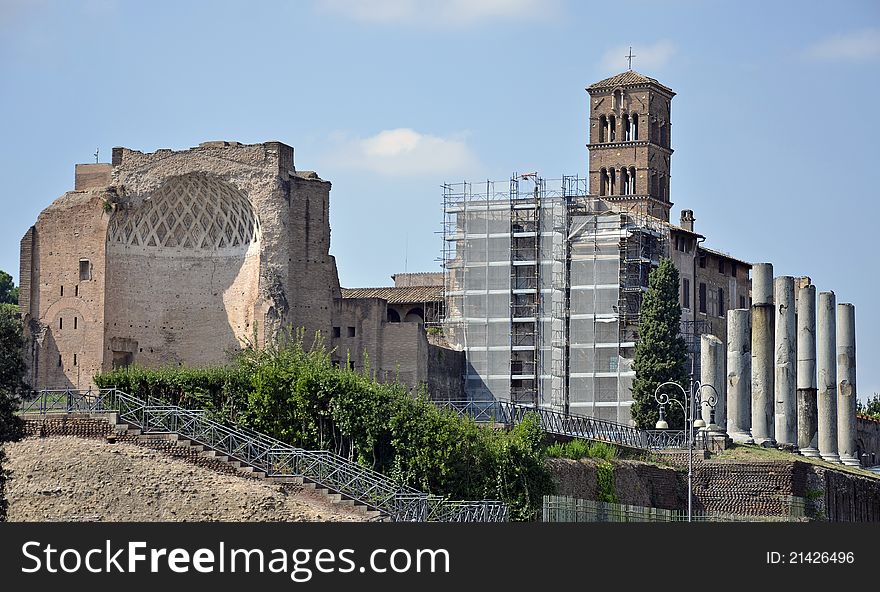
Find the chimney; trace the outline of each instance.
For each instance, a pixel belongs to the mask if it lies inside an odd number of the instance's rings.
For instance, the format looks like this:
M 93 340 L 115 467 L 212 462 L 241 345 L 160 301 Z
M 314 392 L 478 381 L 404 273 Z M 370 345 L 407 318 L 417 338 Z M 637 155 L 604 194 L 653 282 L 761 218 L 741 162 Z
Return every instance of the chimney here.
M 686 209 L 681 211 L 680 218 L 680 227 L 691 232 L 694 232 L 694 224 L 695 220 L 693 210 Z

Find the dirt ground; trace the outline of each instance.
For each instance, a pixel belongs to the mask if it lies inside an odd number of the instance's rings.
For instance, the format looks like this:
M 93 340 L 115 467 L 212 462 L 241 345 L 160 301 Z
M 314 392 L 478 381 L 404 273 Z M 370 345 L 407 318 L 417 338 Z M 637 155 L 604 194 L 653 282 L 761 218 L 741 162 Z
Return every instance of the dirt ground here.
M 335 507 L 313 493 L 294 486 L 273 484 L 213 471 L 145 447 L 124 443 L 109 444 L 101 440 L 63 436 L 44 438 L 31 437 L 5 446 L 8 459 L 4 466 L 12 473 L 7 484 L 10 522 L 48 521 L 359 521 L 365 518 L 349 509 Z

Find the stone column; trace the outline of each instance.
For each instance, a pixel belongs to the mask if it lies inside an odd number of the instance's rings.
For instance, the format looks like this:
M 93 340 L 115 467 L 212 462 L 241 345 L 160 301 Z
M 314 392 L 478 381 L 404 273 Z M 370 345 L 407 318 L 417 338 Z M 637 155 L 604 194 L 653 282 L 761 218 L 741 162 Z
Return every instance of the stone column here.
M 699 393 L 702 401 L 708 401 L 712 394 L 717 396 L 713 419 L 712 414 L 713 408 L 707 404 L 701 404 L 701 415 L 708 429 L 723 432 L 726 424 L 725 417 L 726 413 L 725 392 L 726 380 L 724 347 L 722 341 L 713 335 L 703 334 L 701 338 L 701 368 L 700 377 L 701 389 Z M 709 387 L 704 385 L 711 385 L 715 390 Z
M 796 381 L 796 350 L 795 279 L 790 276 L 780 276 L 774 280 L 775 324 L 775 435 L 777 444 L 795 447 L 797 442 Z
M 773 402 L 774 398 L 774 317 L 773 294 L 773 268 L 771 263 L 756 263 L 752 270 L 752 344 L 751 433 L 755 443 L 762 446 L 774 446 Z
M 817 357 L 818 389 L 817 396 L 818 440 L 820 454 L 823 460 L 836 463 L 840 461 L 838 454 L 837 415 L 836 343 L 835 292 L 820 292 L 818 297 L 817 324 Z
M 798 366 L 797 370 L 798 446 L 801 454 L 807 457 L 819 458 L 817 435 L 817 406 L 816 351 L 816 289 L 814 285 L 807 285 L 799 290 L 797 304 L 797 329 L 798 335 L 797 352 Z
M 838 449 L 841 462 L 846 465 L 859 467 L 860 463 L 856 447 L 856 366 L 855 315 L 854 304 L 842 303 L 837 305 L 836 330 L 837 360 L 837 401 Z
M 735 443 L 754 443 L 750 433 L 751 421 L 751 338 L 750 311 L 746 309 L 732 309 L 727 311 L 727 432 Z

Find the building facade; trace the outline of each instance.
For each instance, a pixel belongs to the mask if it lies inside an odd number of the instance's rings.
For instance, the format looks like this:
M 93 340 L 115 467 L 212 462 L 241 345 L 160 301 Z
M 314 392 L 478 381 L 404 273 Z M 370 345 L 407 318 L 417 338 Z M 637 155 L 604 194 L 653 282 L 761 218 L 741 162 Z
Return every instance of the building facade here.
M 443 328 L 452 346 L 466 352 L 465 393 L 470 400 L 506 400 L 625 423 L 630 421 L 632 363 L 639 330 L 641 303 L 650 272 L 664 256 L 671 258 L 681 275 L 682 332 L 689 344 L 695 376 L 699 378 L 699 335 L 709 332 L 725 339 L 727 309 L 748 306 L 750 264 L 701 245 L 705 237 L 695 232 L 693 211 L 683 209 L 679 225 L 670 224 L 671 112 L 672 89 L 630 70 L 589 86 L 589 176 L 546 180 L 534 174 L 517 176 L 504 183 L 452 184 L 444 186 L 444 265 L 446 276 L 446 315 Z

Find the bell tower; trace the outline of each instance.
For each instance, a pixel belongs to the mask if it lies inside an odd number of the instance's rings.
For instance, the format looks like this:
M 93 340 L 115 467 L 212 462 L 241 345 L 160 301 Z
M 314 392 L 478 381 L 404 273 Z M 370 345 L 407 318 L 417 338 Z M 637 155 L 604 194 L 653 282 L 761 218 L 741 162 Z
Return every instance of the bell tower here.
M 630 70 L 593 84 L 586 88 L 590 98 L 589 141 L 589 162 L 590 194 L 601 197 L 619 210 L 637 212 L 668 221 L 672 204 L 669 191 L 671 150 L 671 101 L 676 93 L 654 79 Z

